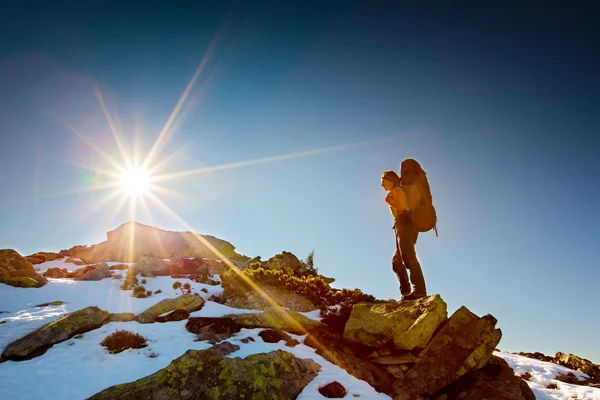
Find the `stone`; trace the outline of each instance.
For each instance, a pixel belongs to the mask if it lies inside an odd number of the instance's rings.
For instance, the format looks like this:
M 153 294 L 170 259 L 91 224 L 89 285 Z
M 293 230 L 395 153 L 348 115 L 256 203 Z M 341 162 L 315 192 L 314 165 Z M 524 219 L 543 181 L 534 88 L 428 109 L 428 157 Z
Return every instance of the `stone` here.
M 341 336 L 331 332 L 322 326 L 321 328 L 311 330 L 304 341 L 305 345 L 316 349 L 316 353 L 320 355 L 328 361 L 339 366 L 351 375 L 366 382 L 380 392 L 390 393 L 394 380 L 394 376 L 385 370 L 363 359 L 366 354 L 367 348 L 363 348 L 351 343 L 349 345 L 345 344 Z
M 326 384 L 325 386 L 319 387 L 319 393 L 326 398 L 344 398 L 347 392 L 343 385 L 336 381 Z
M 89 331 L 100 327 L 108 316 L 108 312 L 92 306 L 67 314 L 8 345 L 2 354 L 2 358 L 12 360 L 17 360 L 32 356 L 34 352 L 38 352 L 52 345 L 66 340 L 75 335 Z
M 282 340 L 285 341 L 288 346 L 293 347 L 300 343 L 284 332 L 272 329 L 265 329 L 259 333 L 259 335 L 265 343 L 277 343 Z
M 164 316 L 160 316 L 156 318 L 155 322 L 163 323 L 167 322 L 171 322 L 184 320 L 189 318 L 189 312 L 185 310 L 181 309 L 170 312 Z
M 25 259 L 29 262 L 34 265 L 40 264 L 45 262 L 45 260 L 43 259 L 30 256 L 25 257 Z
M 174 299 L 166 299 L 162 300 L 142 313 L 136 316 L 136 321 L 140 323 L 153 323 L 160 315 L 170 311 L 180 310 L 184 310 L 189 313 L 200 310 L 204 304 L 204 299 L 199 296 L 189 294 L 185 294 Z
M 195 317 L 191 317 L 185 327 L 189 332 L 197 335 L 197 341 L 207 341 L 212 344 L 220 342 L 229 338 L 239 332 L 244 327 L 229 318 L 218 317 L 220 318 Z
M 410 353 L 406 353 L 408 354 L 393 356 L 395 355 L 384 356 L 369 358 L 369 361 L 376 364 L 389 365 L 395 365 L 413 363 L 415 362 L 415 356 Z
M 455 312 L 436 334 L 419 355 L 414 366 L 406 371 L 403 378 L 394 382 L 394 394 L 420 395 L 431 394 L 456 380 L 471 370 L 483 367 L 488 361 L 501 338 L 501 330 L 495 328 L 497 321 L 493 316 L 489 315 L 480 318 L 463 306 Z
M 241 314 L 235 314 L 224 316 L 247 328 L 268 328 L 285 331 L 298 334 L 304 334 L 308 331 L 324 326 L 321 322 L 310 319 L 299 313 L 289 310 L 285 310 L 279 307 L 270 306 L 265 308 L 263 313 Z
M 94 395 L 89 399 L 149 399 L 153 400 L 190 399 L 215 399 L 230 400 L 243 398 L 248 399 L 295 399 L 303 389 L 317 374 L 321 367 L 310 359 L 300 359 L 289 353 L 279 350 L 268 353 L 250 355 L 243 359 L 223 357 L 209 350 L 189 350 L 180 357 L 174 360 L 165 368 L 151 375 L 132 382 L 113 386 Z
M 130 322 L 135 320 L 135 315 L 132 313 L 110 313 L 105 321 L 105 323 L 114 322 Z
M 29 270 L 34 271 L 33 265 L 17 252 L 12 249 L 0 249 L 0 270 L 3 270 L 7 272 L 18 270 Z
M 448 399 L 475 400 L 487 399 L 502 400 L 535 400 L 536 398 L 526 381 L 515 375 L 513 371 L 504 359 L 494 356 L 492 356 L 483 368 L 476 370 L 472 370 L 456 381 L 445 387 L 430 397 L 435 399 L 444 398 Z
M 86 268 L 86 272 L 74 279 L 84 281 L 97 281 L 106 278 L 110 277 L 110 271 L 108 265 L 104 262 L 96 264 Z
M 105 262 L 112 261 L 111 253 L 110 248 L 107 241 L 101 243 L 93 245 L 88 250 L 77 253 L 77 255 L 85 264 L 89 264 Z
M 0 278 L 0 282 L 14 287 L 29 288 L 34 288 L 38 287 L 38 282 L 34 279 L 27 277 L 9 277 L 1 279 Z
M 57 279 L 60 278 L 66 278 L 69 272 L 66 268 L 60 268 L 56 267 L 54 268 L 50 268 L 45 272 L 43 274 L 44 277 Z
M 214 354 L 222 356 L 225 356 L 234 352 L 240 349 L 240 346 L 232 344 L 232 343 L 226 341 L 213 345 L 210 349 Z
M 8 276 L 11 278 L 30 278 L 36 281 L 36 285 L 34 287 L 38 288 L 43 286 L 48 283 L 48 280 L 40 274 L 35 271 L 30 270 L 26 269 L 20 270 L 8 271 Z
M 153 257 L 147 257 L 145 256 L 140 258 L 133 268 L 135 274 L 140 274 L 144 277 L 165 276 L 169 276 L 169 267 L 161 260 L 157 258 Z
M 345 326 L 343 338 L 349 341 L 369 346 L 376 347 L 392 342 L 396 348 L 404 350 L 412 350 L 416 348 L 424 348 L 430 340 L 437 328 L 447 320 L 447 305 L 438 294 L 428 297 L 412 301 L 401 301 L 362 302 L 354 305 L 349 319 Z

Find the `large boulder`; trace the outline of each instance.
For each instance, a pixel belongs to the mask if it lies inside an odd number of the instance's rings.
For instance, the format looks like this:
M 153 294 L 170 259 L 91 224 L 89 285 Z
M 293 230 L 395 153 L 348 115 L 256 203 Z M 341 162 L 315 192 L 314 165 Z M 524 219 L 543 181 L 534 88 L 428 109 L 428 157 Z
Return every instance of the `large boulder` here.
M 242 359 L 238 357 L 230 358 L 219 355 L 217 351 L 207 350 L 189 350 L 180 357 L 172 361 L 169 366 L 151 375 L 133 382 L 113 386 L 94 395 L 89 399 L 152 399 L 156 400 L 185 399 L 215 399 L 230 400 L 243 398 L 248 399 L 295 399 L 303 389 L 317 374 L 321 367 L 310 359 L 300 359 L 289 353 L 279 350 L 264 354 L 254 354 Z
M 191 317 L 185 327 L 189 332 L 197 335 L 197 341 L 207 341 L 213 344 L 220 342 L 229 338 L 239 332 L 244 326 L 229 318 L 217 317 L 219 318 L 203 317 Z
M 80 276 L 76 278 L 76 280 L 85 281 L 97 281 L 111 276 L 110 271 L 108 266 L 105 262 L 101 262 L 90 267 L 88 267 L 88 270 Z
M 28 256 L 24 258 L 29 262 L 34 265 L 40 264 L 45 262 L 45 259 L 31 256 Z
M 165 276 L 169 276 L 169 268 L 165 262 L 160 259 L 153 257 L 143 256 L 145 257 L 141 257 L 134 267 L 134 274 L 140 274 L 144 277 Z
M 95 306 L 92 306 L 67 314 L 8 345 L 2 354 L 2 358 L 12 360 L 17 360 L 32 356 L 50 346 L 68 339 L 75 335 L 89 331 L 100 327 L 108 316 L 108 312 L 102 310 Z
M 204 299 L 199 296 L 189 294 L 185 294 L 174 299 L 166 299 L 162 300 L 142 313 L 137 315 L 135 319 L 140 323 L 153 323 L 160 315 L 177 310 L 184 310 L 190 313 L 201 309 L 204 304 Z
M 413 367 L 407 370 L 403 377 L 395 382 L 393 389 L 400 398 L 410 398 L 416 395 L 432 394 L 456 380 L 471 370 L 483 367 L 488 361 L 501 338 L 501 330 L 495 328 L 497 321 L 493 316 L 489 315 L 480 318 L 463 306 L 452 315 L 418 356 Z
M 85 264 L 89 264 L 96 263 L 112 261 L 110 248 L 107 241 L 94 245 L 93 244 L 89 250 L 79 252 L 77 255 Z
M 373 347 L 378 347 L 392 341 L 397 349 L 410 350 L 417 348 L 424 348 L 430 340 L 437 328 L 447 320 L 447 308 L 446 304 L 439 295 L 435 295 L 413 301 L 362 302 L 354 305 L 349 319 L 345 326 L 344 333 L 344 339 L 353 342 Z
M 0 269 L 8 272 L 16 270 L 29 270 L 34 271 L 33 265 L 29 262 L 22 256 L 16 251 L 12 249 L 0 249 Z
M 294 333 L 303 334 L 310 330 L 324 327 L 323 323 L 308 318 L 303 315 L 291 310 L 286 310 L 280 307 L 271 306 L 265 308 L 263 313 L 239 314 L 226 315 L 226 318 L 230 318 L 238 324 L 246 328 L 270 328 Z
M 471 371 L 449 385 L 443 388 L 432 396 L 433 400 L 441 398 L 445 395 L 447 399 L 476 400 L 486 399 L 503 400 L 535 400 L 536 398 L 526 381 L 515 375 L 513 370 L 504 359 L 494 356 L 492 356 L 484 367 L 480 369 Z
M 8 276 L 11 278 L 30 278 L 36 281 L 35 287 L 41 287 L 45 285 L 49 281 L 45 277 L 35 271 L 33 271 L 26 269 L 20 270 L 8 271 Z
M 55 267 L 57 268 L 50 268 L 43 273 L 43 276 L 49 278 L 66 278 L 69 272 L 66 268 L 61 268 Z

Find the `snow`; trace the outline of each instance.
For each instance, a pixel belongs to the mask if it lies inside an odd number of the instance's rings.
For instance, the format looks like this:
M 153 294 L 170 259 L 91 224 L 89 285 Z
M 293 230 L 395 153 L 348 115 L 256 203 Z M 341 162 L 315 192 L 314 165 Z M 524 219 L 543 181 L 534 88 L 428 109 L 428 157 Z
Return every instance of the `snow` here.
M 516 375 L 520 376 L 528 372 L 532 375 L 528 383 L 535 395 L 537 400 L 572 399 L 600 400 L 600 389 L 596 388 L 565 383 L 555 379 L 557 375 L 561 374 L 566 375 L 569 373 L 575 374 L 579 380 L 583 380 L 589 377 L 586 374 L 569 369 L 559 365 L 505 352 L 495 352 L 494 354 L 504 359 L 514 371 Z M 559 389 L 548 389 L 547 386 L 551 384 L 556 384 Z
M 160 370 L 189 349 L 208 349 L 211 345 L 207 342 L 195 342 L 196 336 L 185 330 L 185 321 L 145 324 L 134 322 L 114 322 L 87 333 L 80 339 L 71 339 L 53 346 L 44 355 L 30 360 L 17 362 L 9 361 L 0 364 L 0 375 L 3 383 L 0 387 L 0 398 L 13 399 L 41 399 L 86 398 L 112 385 L 134 381 Z M 0 353 L 10 343 L 66 313 L 90 306 L 97 306 L 112 313 L 127 312 L 138 314 L 165 298 L 173 298 L 182 294 L 172 288 L 174 282 L 190 283 L 193 292 L 200 294 L 206 301 L 202 310 L 191 313 L 192 317 L 220 317 L 230 314 L 259 313 L 263 310 L 241 310 L 206 300 L 212 295 L 221 295 L 222 287 L 203 284 L 183 278 L 160 277 L 140 278 L 146 279 L 145 288 L 154 291 L 161 289 L 161 293 L 142 299 L 132 298 L 131 291 L 120 290 L 121 280 L 107 278 L 100 281 L 75 281 L 71 279 L 49 279 L 49 284 L 37 289 L 22 289 L 0 284 Z M 387 395 L 376 392 L 369 384 L 348 374 L 341 368 L 318 356 L 315 350 L 303 344 L 304 336 L 290 335 L 302 343 L 290 348 L 282 341 L 274 344 L 263 342 L 259 335 L 262 329 L 244 329 L 227 340 L 241 347 L 228 357 L 240 357 L 282 349 L 300 358 L 310 358 L 320 365 L 321 371 L 304 389 L 297 399 L 302 400 L 323 398 L 318 392 L 318 388 L 334 381 L 341 383 L 347 390 L 346 398 L 391 399 Z M 496 352 L 495 354 L 505 359 L 519 376 L 529 371 L 533 376 L 528 382 L 538 400 L 573 399 L 600 400 L 600 389 L 563 383 L 555 379 L 557 375 L 572 372 L 582 380 L 586 375 L 561 366 L 508 353 Z M 147 348 L 125 351 L 119 354 L 109 354 L 99 343 L 115 330 L 126 330 L 139 333 L 148 340 Z M 60 259 L 36 265 L 36 270 L 43 271 L 55 267 L 73 270 L 81 267 Z M 320 310 L 299 313 L 311 319 L 321 321 Z M 34 306 L 55 301 L 64 301 L 63 305 L 39 307 Z M 244 343 L 240 340 L 252 337 L 255 342 Z M 550 383 L 558 384 L 558 389 L 547 389 Z M 126 271 L 112 271 L 117 275 L 125 276 Z M 109 265 L 120 264 L 112 261 Z

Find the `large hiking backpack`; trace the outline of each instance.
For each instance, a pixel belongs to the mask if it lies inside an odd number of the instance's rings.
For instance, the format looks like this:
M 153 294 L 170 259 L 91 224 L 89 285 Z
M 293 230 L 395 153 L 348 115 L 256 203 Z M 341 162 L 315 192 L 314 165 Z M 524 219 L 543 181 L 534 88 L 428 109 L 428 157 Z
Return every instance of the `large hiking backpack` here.
M 424 202 L 416 208 L 411 211 L 411 219 L 413 227 L 420 232 L 426 232 L 434 228 L 437 236 L 437 218 L 436 211 L 433 205 L 431 192 L 426 173 L 415 159 L 406 159 L 401 164 L 401 175 L 403 175 L 407 172 L 414 172 L 416 175 L 416 179 L 412 184 L 420 187 L 424 196 Z

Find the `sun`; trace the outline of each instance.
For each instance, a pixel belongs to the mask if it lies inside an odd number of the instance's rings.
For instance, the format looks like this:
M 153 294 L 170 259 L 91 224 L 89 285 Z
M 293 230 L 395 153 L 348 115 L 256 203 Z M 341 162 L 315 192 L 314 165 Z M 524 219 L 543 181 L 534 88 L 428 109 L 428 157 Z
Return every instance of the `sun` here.
M 150 188 L 150 174 L 145 168 L 139 167 L 130 167 L 122 172 L 119 181 L 121 189 L 127 195 L 134 197 L 140 197 L 148 193 Z

